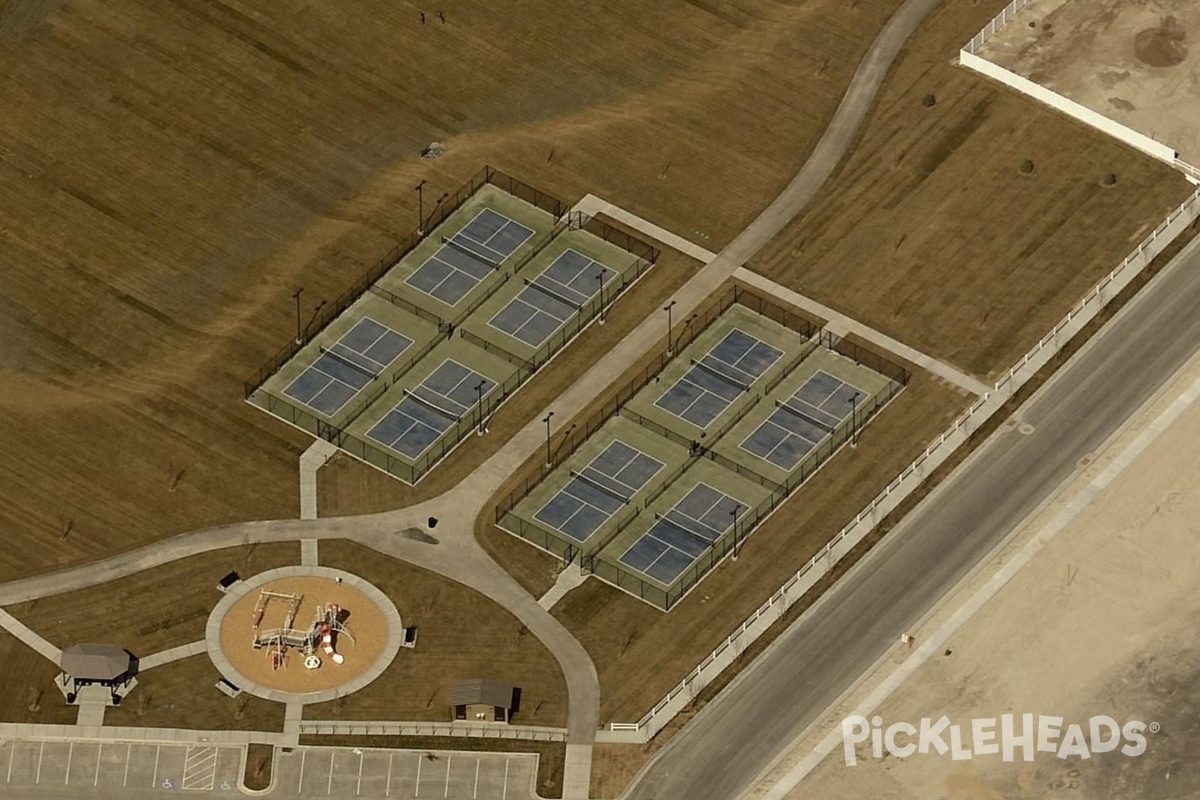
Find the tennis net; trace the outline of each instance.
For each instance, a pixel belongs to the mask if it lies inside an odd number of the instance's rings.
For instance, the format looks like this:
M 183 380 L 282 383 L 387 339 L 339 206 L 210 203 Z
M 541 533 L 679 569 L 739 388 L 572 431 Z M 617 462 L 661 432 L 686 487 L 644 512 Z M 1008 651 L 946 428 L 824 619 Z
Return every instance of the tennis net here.
M 595 479 L 589 477 L 578 471 L 572 470 L 569 472 L 573 478 L 576 478 L 616 500 L 626 504 L 630 502 L 630 498 L 622 495 L 612 489 L 605 486 Z
M 703 359 L 699 361 L 693 358 L 691 363 L 717 378 L 745 392 L 750 391 L 750 384 L 738 380 L 711 366 L 705 363 Z
M 372 370 L 329 348 L 323 346 L 319 346 L 320 352 L 361 373 L 372 379 L 378 377 L 379 372 Z
M 832 433 L 834 429 L 833 427 L 816 419 L 812 416 L 800 410 L 793 407 L 784 401 L 776 400 L 775 403 L 777 408 L 781 408 L 789 412 L 793 415 L 810 423 L 818 427 L 828 433 Z
M 458 411 L 451 411 L 421 396 L 415 392 L 404 389 L 404 395 L 430 410 L 453 421 L 457 421 L 461 419 L 466 410 Z
M 571 300 L 560 294 L 546 287 L 535 281 L 531 281 L 526 277 L 525 284 L 534 288 L 540 291 L 549 297 L 578 311 L 582 310 L 582 304 L 578 302 Z
M 655 515 L 658 520 L 690 535 L 701 539 L 709 544 L 717 540 L 723 532 L 716 530 L 702 522 L 672 510 L 663 515 Z
M 442 243 L 494 269 L 500 268 L 500 262 L 494 259 L 484 255 L 471 248 L 459 241 L 454 237 L 450 237 L 442 236 Z

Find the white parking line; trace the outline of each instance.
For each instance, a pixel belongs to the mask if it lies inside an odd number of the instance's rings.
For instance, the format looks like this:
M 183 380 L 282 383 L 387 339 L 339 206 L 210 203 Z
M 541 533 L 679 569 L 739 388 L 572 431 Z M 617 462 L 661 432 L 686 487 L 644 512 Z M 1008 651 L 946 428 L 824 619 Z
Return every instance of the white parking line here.
M 390 784 L 392 776 L 394 753 L 389 753 L 389 758 L 385 796 L 390 796 Z
M 42 760 L 44 752 L 44 741 L 41 741 L 39 749 L 39 755 L 37 769 L 36 771 L 35 784 L 40 783 L 40 776 L 42 765 Z
M 356 796 L 361 795 L 361 786 L 363 766 L 364 756 L 363 752 L 360 749 L 359 755 L 360 759 L 358 777 L 358 781 L 356 791 Z
M 98 746 L 96 767 L 93 786 L 98 786 L 98 779 L 100 771 L 100 767 L 102 762 L 102 755 L 103 743 L 101 742 Z
M 473 793 L 473 798 L 477 797 L 480 766 L 481 759 L 477 758 L 474 786 Z
M 327 790 L 327 795 L 331 795 L 332 783 L 334 772 L 334 766 L 336 751 L 331 751 L 330 756 L 329 774 Z
M 450 774 L 452 758 L 452 754 L 447 757 L 447 770 L 446 777 L 444 794 L 444 798 L 448 797 L 448 793 L 450 780 Z
M 414 793 L 414 797 L 419 796 L 419 787 L 422 763 L 422 756 L 418 754 L 417 759 L 417 769 L 415 787 Z
M 69 742 L 69 747 L 66 771 L 64 777 L 64 785 L 69 785 L 69 779 L 71 764 L 73 756 L 73 747 L 74 741 Z
M 161 752 L 161 745 L 156 745 L 156 755 L 154 765 L 154 772 L 151 784 L 151 788 L 157 788 L 157 777 L 159 764 L 159 760 Z
M 509 760 L 506 756 L 505 764 L 505 768 L 504 781 L 502 795 L 502 800 L 506 800 L 507 790 L 507 784 L 509 772 Z
M 131 744 L 127 744 L 127 752 L 124 771 L 123 787 L 127 787 L 127 782 L 129 767 L 131 752 Z
M 16 740 L 10 742 L 10 757 L 6 779 L 6 783 L 11 783 L 11 776 L 16 746 Z
M 298 785 L 297 794 L 302 793 L 303 789 L 303 781 L 307 749 L 301 751 L 302 753 L 299 781 Z

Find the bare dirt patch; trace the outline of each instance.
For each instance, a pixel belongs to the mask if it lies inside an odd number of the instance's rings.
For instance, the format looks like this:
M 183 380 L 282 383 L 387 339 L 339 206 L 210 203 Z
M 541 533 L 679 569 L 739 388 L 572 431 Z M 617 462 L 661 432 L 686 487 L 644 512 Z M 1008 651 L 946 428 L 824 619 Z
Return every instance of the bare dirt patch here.
M 1200 56 L 1190 44 L 1200 30 L 1200 6 L 1189 0 L 1153 0 L 1149 2 L 1129 2 L 1125 0 L 1040 0 L 1021 9 L 1014 20 L 986 42 L 979 55 L 1055 91 L 1087 107 L 1177 150 L 1182 159 L 1192 164 L 1200 163 L 1200 106 L 1194 101 L 1200 88 Z

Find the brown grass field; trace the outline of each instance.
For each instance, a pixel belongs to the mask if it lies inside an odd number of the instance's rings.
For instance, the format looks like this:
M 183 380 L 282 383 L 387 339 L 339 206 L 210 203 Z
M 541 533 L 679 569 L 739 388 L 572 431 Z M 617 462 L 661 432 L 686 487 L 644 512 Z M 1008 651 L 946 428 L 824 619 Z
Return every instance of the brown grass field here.
M 299 564 L 300 552 L 298 543 L 268 543 L 224 549 L 187 558 L 124 578 L 84 589 L 9 606 L 6 610 L 61 649 L 82 642 L 98 642 L 118 644 L 140 657 L 204 638 L 208 615 L 221 597 L 215 585 L 228 572 L 237 570 L 244 578 L 273 567 Z
M 756 259 L 755 269 L 783 284 L 798 289 L 906 343 L 981 376 L 995 377 L 1008 368 L 1193 191 L 1182 174 L 1003 86 L 951 63 L 952 55 L 999 10 L 1001 3 L 946 3 L 926 21 L 894 65 L 853 154 L 813 202 Z M 1105 188 L 1100 182 L 1108 171 L 1118 175 L 1117 185 Z M 924 94 L 934 92 L 937 102 L 931 109 L 921 106 Z M 1032 175 L 1018 170 L 1026 158 L 1035 163 Z
M 481 594 L 422 569 L 383 556 L 360 545 L 342 539 L 321 542 L 321 564 L 350 571 L 373 583 L 395 603 L 404 625 L 418 627 L 418 640 L 415 649 L 401 649 L 389 668 L 369 686 L 331 702 L 306 706 L 305 719 L 426 720 L 449 721 L 452 715 L 446 700 L 449 684 L 455 680 L 483 677 L 508 681 L 522 689 L 521 707 L 514 720 L 522 725 L 565 726 L 568 700 L 565 680 L 555 658 L 514 616 Z
M 495 14 L 492 2 L 465 0 L 446 6 L 448 24 L 420 26 L 417 5 L 369 0 L 293 7 L 272 4 L 78 0 L 42 4 L 20 0 L 0 8 L 0 244 L 0 340 L 0 431 L 8 456 L 0 467 L 0 520 L 8 544 L 0 558 L 0 581 L 85 561 L 185 530 L 242 519 L 287 517 L 297 513 L 296 458 L 309 439 L 241 402 L 242 381 L 295 331 L 291 291 L 302 285 L 305 315 L 322 298 L 331 299 L 416 224 L 414 185 L 425 178 L 427 199 L 452 190 L 488 162 L 572 201 L 590 190 L 715 247 L 725 242 L 779 191 L 812 149 L 866 47 L 900 0 L 744 0 L 703 7 L 681 0 L 650 4 L 533 0 Z M 417 158 L 418 149 L 437 139 L 449 148 L 435 163 Z
M 215 687 L 221 676 L 207 656 L 202 654 L 177 661 L 152 669 L 138 675 L 139 684 L 118 707 L 107 709 L 105 725 L 216 730 L 283 731 L 285 705 L 258 698 L 245 693 L 230 699 Z
M 4 691 L 0 692 L 0 721 L 16 723 L 61 724 L 75 724 L 78 709 L 66 705 L 64 697 L 54 686 L 59 673 L 58 667 L 8 632 L 0 629 L 0 675 L 4 683 Z

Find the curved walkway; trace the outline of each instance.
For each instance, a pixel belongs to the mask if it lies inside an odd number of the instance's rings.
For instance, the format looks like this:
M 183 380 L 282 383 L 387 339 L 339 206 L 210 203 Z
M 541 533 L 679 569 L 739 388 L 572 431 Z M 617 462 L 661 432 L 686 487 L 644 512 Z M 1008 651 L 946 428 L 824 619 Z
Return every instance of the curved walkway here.
M 513 471 L 543 445 L 544 428 L 539 420 L 551 409 L 563 420 L 576 414 L 609 386 L 611 376 L 645 355 L 662 337 L 662 324 L 656 315 L 646 319 L 545 409 L 455 489 L 422 504 L 389 512 L 345 518 L 241 523 L 186 533 L 87 565 L 0 585 L 0 605 L 91 586 L 195 554 L 245 543 L 343 537 L 450 578 L 482 592 L 517 616 L 552 652 L 563 669 L 569 692 L 568 742 L 590 747 L 599 725 L 599 686 L 594 664 L 579 642 L 547 611 L 491 559 L 474 538 L 474 524 L 485 503 Z M 721 252 L 672 296 L 682 320 L 771 239 L 810 202 L 851 147 L 888 70 L 909 35 L 941 0 L 909 0 L 892 16 L 867 53 L 827 129 L 804 166 L 779 197 Z M 586 796 L 590 757 L 581 764 L 568 758 L 567 796 Z M 405 528 L 422 526 L 429 515 L 440 517 L 437 542 L 430 545 L 399 535 Z

